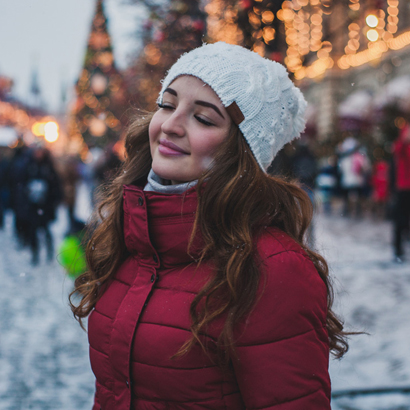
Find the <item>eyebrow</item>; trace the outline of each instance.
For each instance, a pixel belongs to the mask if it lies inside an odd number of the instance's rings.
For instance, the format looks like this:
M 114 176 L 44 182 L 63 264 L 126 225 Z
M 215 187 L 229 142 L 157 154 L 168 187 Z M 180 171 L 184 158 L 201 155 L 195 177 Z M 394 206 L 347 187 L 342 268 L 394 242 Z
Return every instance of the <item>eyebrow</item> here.
M 164 92 L 164 93 L 167 92 L 175 96 L 177 96 L 177 92 L 171 88 L 170 89 L 169 87 L 165 89 Z
M 224 119 L 226 119 L 225 118 L 221 112 L 218 107 L 211 103 L 205 101 L 199 100 L 194 101 L 195 104 L 206 107 L 211 108 L 219 115 Z M 164 93 L 167 92 L 175 96 L 178 96 L 176 91 L 173 89 L 168 87 L 168 88 L 164 90 Z

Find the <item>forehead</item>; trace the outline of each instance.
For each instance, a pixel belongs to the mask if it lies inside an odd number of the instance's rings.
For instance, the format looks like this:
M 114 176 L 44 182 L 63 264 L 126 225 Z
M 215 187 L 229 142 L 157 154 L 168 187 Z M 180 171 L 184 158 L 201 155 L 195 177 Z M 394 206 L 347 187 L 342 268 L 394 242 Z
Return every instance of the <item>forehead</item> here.
M 188 96 L 194 98 L 206 99 L 222 107 L 222 103 L 218 96 L 209 85 L 204 82 L 200 79 L 196 77 L 188 75 L 184 75 L 177 78 L 170 84 L 169 88 L 171 88 L 177 92 L 178 96 Z

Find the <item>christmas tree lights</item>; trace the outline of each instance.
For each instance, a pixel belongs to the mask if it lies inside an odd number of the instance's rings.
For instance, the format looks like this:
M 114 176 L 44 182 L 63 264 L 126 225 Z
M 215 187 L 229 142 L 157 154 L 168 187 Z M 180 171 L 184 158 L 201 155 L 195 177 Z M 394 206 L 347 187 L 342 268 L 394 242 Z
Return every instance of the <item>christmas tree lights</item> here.
M 76 97 L 71 106 L 71 117 L 69 121 L 68 128 L 70 139 L 78 145 L 85 144 L 82 149 L 86 151 L 88 147 L 95 146 L 104 147 L 109 143 L 114 143 L 120 139 L 125 123 L 124 113 L 128 102 L 127 94 L 123 79 L 115 65 L 111 40 L 107 28 L 107 19 L 104 12 L 102 0 L 97 0 L 96 12 L 94 16 L 85 56 L 83 69 L 76 84 Z

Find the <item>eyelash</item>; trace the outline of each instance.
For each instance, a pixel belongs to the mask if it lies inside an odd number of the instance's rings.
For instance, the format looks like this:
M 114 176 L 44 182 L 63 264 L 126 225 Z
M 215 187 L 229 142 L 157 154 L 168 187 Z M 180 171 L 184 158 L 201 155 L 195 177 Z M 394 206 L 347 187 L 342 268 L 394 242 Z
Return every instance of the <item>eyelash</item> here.
M 196 116 L 194 116 L 195 119 L 202 124 L 206 126 L 214 126 L 214 124 L 205 120 L 200 117 Z M 158 107 L 162 109 L 173 109 L 174 107 L 172 106 L 159 103 L 158 102 Z
M 197 116 L 194 116 L 197 121 L 207 126 L 214 126 L 214 124 L 203 119 Z
M 173 107 L 168 105 L 164 105 L 164 104 L 159 103 L 157 104 L 159 108 L 166 109 L 172 109 Z

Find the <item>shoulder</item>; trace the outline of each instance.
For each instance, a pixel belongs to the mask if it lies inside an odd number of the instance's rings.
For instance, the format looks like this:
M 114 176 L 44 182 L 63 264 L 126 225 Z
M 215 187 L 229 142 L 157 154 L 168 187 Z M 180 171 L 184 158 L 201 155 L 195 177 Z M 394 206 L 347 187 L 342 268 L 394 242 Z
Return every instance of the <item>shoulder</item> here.
M 253 343 L 257 342 L 262 343 L 289 338 L 324 327 L 326 322 L 327 304 L 327 289 L 316 268 L 306 253 L 297 242 L 280 230 L 275 228 L 268 228 L 258 241 L 257 245 L 261 266 L 261 279 L 255 305 L 247 321 L 245 334 L 242 342 L 246 344 L 250 342 L 246 336 L 250 337 Z
M 326 287 L 315 266 L 303 248 L 293 239 L 288 235 L 279 229 L 270 227 L 266 229 L 264 233 L 259 239 L 257 243 L 257 251 L 261 267 L 261 284 L 263 284 L 263 292 L 265 292 L 277 294 L 280 290 L 285 291 L 287 298 L 300 297 L 299 293 L 305 293 L 307 297 L 324 295 L 326 300 L 327 294 Z
M 298 243 L 288 235 L 282 231 L 278 228 L 272 227 L 268 227 L 258 239 L 256 244 L 258 255 L 264 262 L 271 258 L 282 253 L 287 253 L 291 252 L 303 256 L 307 257 L 306 253 Z

